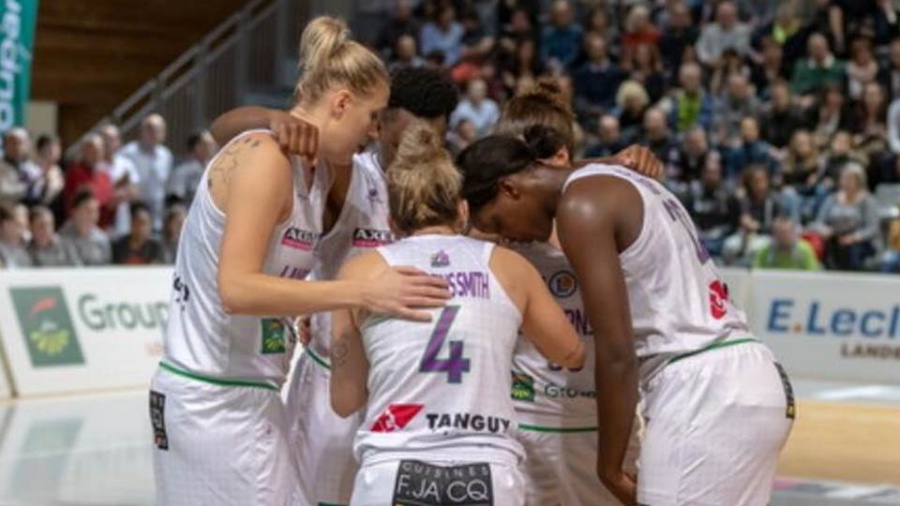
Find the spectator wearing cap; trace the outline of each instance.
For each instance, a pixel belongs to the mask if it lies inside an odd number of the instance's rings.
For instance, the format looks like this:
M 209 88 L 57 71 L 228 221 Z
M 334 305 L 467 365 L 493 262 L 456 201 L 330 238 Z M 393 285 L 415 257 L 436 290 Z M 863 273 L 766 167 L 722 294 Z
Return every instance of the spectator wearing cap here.
M 59 236 L 66 241 L 73 247 L 81 265 L 90 266 L 110 265 L 112 258 L 110 239 L 105 232 L 98 227 L 100 212 L 100 206 L 90 189 L 85 188 L 79 191 L 74 198 L 72 215 L 66 223 L 59 231 Z
M 34 205 L 37 201 L 35 191 L 41 175 L 39 167 L 30 161 L 31 149 L 31 138 L 27 131 L 21 128 L 12 128 L 3 135 L 3 158 L 0 162 L 0 204 L 14 205 L 20 202 Z
M 544 27 L 541 33 L 540 46 L 541 64 L 557 71 L 571 69 L 580 53 L 583 32 L 580 26 L 573 21 L 572 7 L 567 0 L 556 0 L 552 6 L 549 25 Z
M 682 133 L 694 126 L 699 125 L 708 131 L 712 128 L 714 105 L 714 99 L 702 88 L 702 68 L 696 63 L 690 62 L 682 65 L 679 74 L 680 88 L 673 91 L 664 101 L 664 106 L 669 112 L 669 122 L 676 132 Z
M 588 124 L 592 124 L 598 116 L 608 111 L 615 105 L 616 96 L 621 84 L 626 78 L 625 72 L 609 59 L 606 42 L 603 37 L 597 34 L 589 34 L 585 39 L 585 48 L 588 60 L 574 73 L 575 99 L 575 108 Z
M 0 255 L 4 260 L 5 268 L 19 268 L 32 266 L 32 261 L 27 249 L 27 243 L 25 237 L 25 232 L 27 227 L 18 220 L 12 207 L 4 204 L 0 204 Z
M 798 224 L 788 216 L 779 216 L 772 225 L 772 240 L 769 244 L 758 251 L 753 262 L 753 268 L 760 269 L 770 269 L 816 271 L 821 268 L 820 264 L 814 250 L 808 242 L 798 236 Z
M 809 58 L 798 61 L 795 65 L 791 82 L 792 88 L 795 93 L 803 95 L 814 94 L 832 85 L 841 86 L 846 78 L 846 66 L 844 62 L 836 58 L 830 50 L 828 40 L 820 33 L 814 33 L 809 37 L 807 45 Z
M 422 52 L 427 55 L 435 51 L 440 51 L 444 57 L 444 65 L 452 68 L 462 57 L 464 28 L 457 20 L 455 7 L 446 3 L 440 9 L 435 21 L 427 23 L 421 29 L 419 40 Z
M 627 146 L 622 138 L 619 120 L 615 116 L 607 114 L 600 117 L 598 121 L 598 142 L 587 149 L 585 152 L 585 158 L 594 158 L 607 157 L 619 152 Z
M 152 220 L 148 206 L 141 202 L 134 202 L 131 207 L 131 214 L 132 220 L 129 234 L 118 239 L 113 245 L 113 262 L 118 265 L 147 265 L 164 263 L 162 244 L 152 237 Z
M 37 267 L 60 267 L 77 266 L 81 265 L 78 255 L 70 243 L 66 240 L 61 238 L 55 231 L 55 220 L 51 210 L 43 206 L 36 206 L 31 209 L 30 217 L 32 238 L 27 248 L 33 265 Z
M 660 38 L 659 47 L 662 57 L 667 67 L 675 71 L 681 67 L 685 48 L 693 47 L 699 38 L 700 32 L 693 20 L 691 12 L 683 0 L 672 4 L 669 24 L 664 30 Z M 675 81 L 677 76 L 673 75 L 671 80 Z
M 131 142 L 122 148 L 121 153 L 132 160 L 137 170 L 139 179 L 137 183 L 139 197 L 146 203 L 150 211 L 154 228 L 157 229 L 161 227 L 165 195 L 165 186 L 173 166 L 173 157 L 171 152 L 164 144 L 166 137 L 166 121 L 158 114 L 151 114 L 143 119 L 140 126 L 139 139 Z
M 75 197 L 82 188 L 89 188 L 100 205 L 100 226 L 105 229 L 111 225 L 114 215 L 115 197 L 113 187 L 107 170 L 103 164 L 104 150 L 102 138 L 98 135 L 92 133 L 81 142 L 79 161 L 67 169 L 63 201 L 66 215 L 70 216 L 74 206 Z
M 451 127 L 455 127 L 461 120 L 466 119 L 472 122 L 479 137 L 487 134 L 500 117 L 500 109 L 496 102 L 487 97 L 487 85 L 482 79 L 475 79 L 469 82 L 465 98 L 461 101 L 451 116 Z
M 868 192 L 865 169 L 859 163 L 847 163 L 840 174 L 838 191 L 827 198 L 821 208 L 812 228 L 826 243 L 826 266 L 833 269 L 841 270 L 858 271 L 863 269 L 867 260 L 875 253 L 875 245 L 880 233 L 879 208 L 877 200 Z
M 730 1 L 719 3 L 716 16 L 716 21 L 707 25 L 702 30 L 697 45 L 699 59 L 706 65 L 717 66 L 723 52 L 727 49 L 733 49 L 741 55 L 747 55 L 750 48 L 750 28 L 739 22 L 735 5 Z
M 115 208 L 113 222 L 111 229 L 116 236 L 127 234 L 130 224 L 130 213 L 129 209 L 130 203 L 138 199 L 138 189 L 137 184 L 140 180 L 136 167 L 132 160 L 121 153 L 121 138 L 119 129 L 115 125 L 109 124 L 100 129 L 100 133 L 103 140 L 104 150 L 104 166 L 107 171 L 114 189 L 114 204 Z
M 172 172 L 167 183 L 167 196 L 176 198 L 189 207 L 193 201 L 196 190 L 201 182 L 206 166 L 211 160 L 217 149 L 216 143 L 209 131 L 204 131 L 191 135 L 188 140 L 187 145 L 189 155 L 187 159 L 176 167 Z
M 724 183 L 721 164 L 718 156 L 714 155 L 709 157 L 699 180 L 691 184 L 685 198 L 685 206 L 697 227 L 700 241 L 712 256 L 719 257 L 722 253 L 725 240 L 735 232 L 738 226 L 740 217 L 740 205 L 733 193 L 728 190 Z

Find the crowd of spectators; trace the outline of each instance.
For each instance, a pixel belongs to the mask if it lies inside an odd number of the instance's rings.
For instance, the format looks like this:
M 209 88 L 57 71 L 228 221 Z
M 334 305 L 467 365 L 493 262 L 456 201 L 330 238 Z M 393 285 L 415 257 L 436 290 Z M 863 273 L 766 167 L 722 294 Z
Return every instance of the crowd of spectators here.
M 720 263 L 731 265 L 816 269 L 897 271 L 900 266 L 900 201 L 900 35 L 900 2 L 885 0 L 389 0 L 366 3 L 357 32 L 382 54 L 391 67 L 426 66 L 446 68 L 461 87 L 463 98 L 452 118 L 448 145 L 455 151 L 490 131 L 507 99 L 550 77 L 567 91 L 578 120 L 578 157 L 605 157 L 634 142 L 648 146 L 667 166 L 667 186 L 681 197 L 699 227 L 701 241 Z
M 3 135 L 3 157 L 0 161 L 0 267 L 9 268 L 173 264 L 180 231 L 205 166 L 218 148 L 208 131 L 195 135 L 188 140 L 187 157 L 175 166 L 172 152 L 165 146 L 166 122 L 160 115 L 152 114 L 142 120 L 136 140 L 122 146 L 119 128 L 109 125 L 81 140 L 74 160 L 61 168 L 62 151 L 59 140 L 50 136 L 41 136 L 33 146 L 29 132 L 20 128 L 11 129 Z

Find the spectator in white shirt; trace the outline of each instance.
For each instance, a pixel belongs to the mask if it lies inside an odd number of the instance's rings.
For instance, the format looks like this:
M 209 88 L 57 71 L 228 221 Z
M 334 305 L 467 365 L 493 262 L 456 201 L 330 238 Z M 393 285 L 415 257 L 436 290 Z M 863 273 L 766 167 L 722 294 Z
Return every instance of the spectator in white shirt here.
M 137 183 L 139 197 L 146 203 L 149 209 L 154 229 L 160 229 L 162 225 L 166 185 L 173 166 L 173 157 L 171 151 L 163 145 L 166 135 L 166 122 L 159 114 L 151 114 L 143 119 L 140 126 L 139 139 L 131 142 L 122 148 L 121 154 L 129 158 L 135 164 L 139 179 Z
M 217 150 L 217 146 L 213 137 L 207 130 L 197 134 L 191 135 L 188 141 L 188 147 L 189 157 L 175 168 L 172 172 L 167 183 L 167 195 L 175 197 L 189 207 L 194 197 L 196 189 L 200 183 L 206 166 Z
M 466 119 L 472 122 L 479 136 L 487 135 L 498 120 L 500 112 L 499 107 L 495 101 L 487 97 L 487 85 L 482 79 L 474 79 L 469 82 L 466 97 L 459 104 L 451 116 L 451 127 L 455 128 L 460 121 Z
M 29 159 L 31 154 L 31 139 L 29 133 L 21 128 L 12 128 L 3 135 L 3 157 L 0 161 L 0 202 L 12 205 L 22 202 L 29 204 L 37 204 L 35 192 L 41 175 L 41 169 Z
M 130 224 L 130 204 L 138 199 L 138 193 L 137 184 L 140 180 L 136 167 L 132 160 L 121 153 L 121 137 L 119 128 L 111 123 L 100 130 L 104 145 L 105 166 L 115 191 L 116 209 L 112 227 L 113 236 L 125 235 L 129 232 Z

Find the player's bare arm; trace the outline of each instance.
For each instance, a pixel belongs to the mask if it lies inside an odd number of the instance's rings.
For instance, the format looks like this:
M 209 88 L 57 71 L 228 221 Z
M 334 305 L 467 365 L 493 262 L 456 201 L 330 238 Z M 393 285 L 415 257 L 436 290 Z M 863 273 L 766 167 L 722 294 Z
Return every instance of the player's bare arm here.
M 318 129 L 308 122 L 296 117 L 285 111 L 254 106 L 246 106 L 229 111 L 216 118 L 210 128 L 211 133 L 220 145 L 224 145 L 239 134 L 248 130 L 259 129 L 268 129 L 275 133 L 280 147 L 284 153 L 301 156 L 307 163 L 316 164 L 319 143 L 318 136 Z
M 626 505 L 636 505 L 636 484 L 622 469 L 638 398 L 636 361 L 627 292 L 618 255 L 637 235 L 634 224 L 642 221 L 642 207 L 634 201 L 641 199 L 628 182 L 604 177 L 574 182 L 565 193 L 558 207 L 557 222 L 561 244 L 581 283 L 583 300 L 593 329 L 596 345 L 596 364 L 595 371 L 599 425 L 598 474 L 605 485 Z

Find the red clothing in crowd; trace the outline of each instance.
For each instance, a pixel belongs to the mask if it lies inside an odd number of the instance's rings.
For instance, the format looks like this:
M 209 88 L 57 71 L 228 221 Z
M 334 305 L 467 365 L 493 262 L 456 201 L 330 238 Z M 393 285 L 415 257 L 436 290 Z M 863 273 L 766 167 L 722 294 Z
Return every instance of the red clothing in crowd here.
M 63 194 L 63 204 L 67 217 L 71 213 L 75 197 L 81 188 L 86 187 L 91 189 L 100 206 L 100 218 L 99 227 L 105 229 L 111 225 L 114 216 L 115 208 L 113 200 L 115 195 L 113 185 L 107 172 L 98 167 L 92 170 L 81 164 L 77 163 L 70 166 L 66 172 L 65 183 Z
M 658 44 L 662 34 L 659 30 L 652 28 L 642 32 L 626 33 L 621 36 L 621 43 L 623 50 L 623 52 L 628 53 L 638 46 L 645 45 L 654 46 Z

